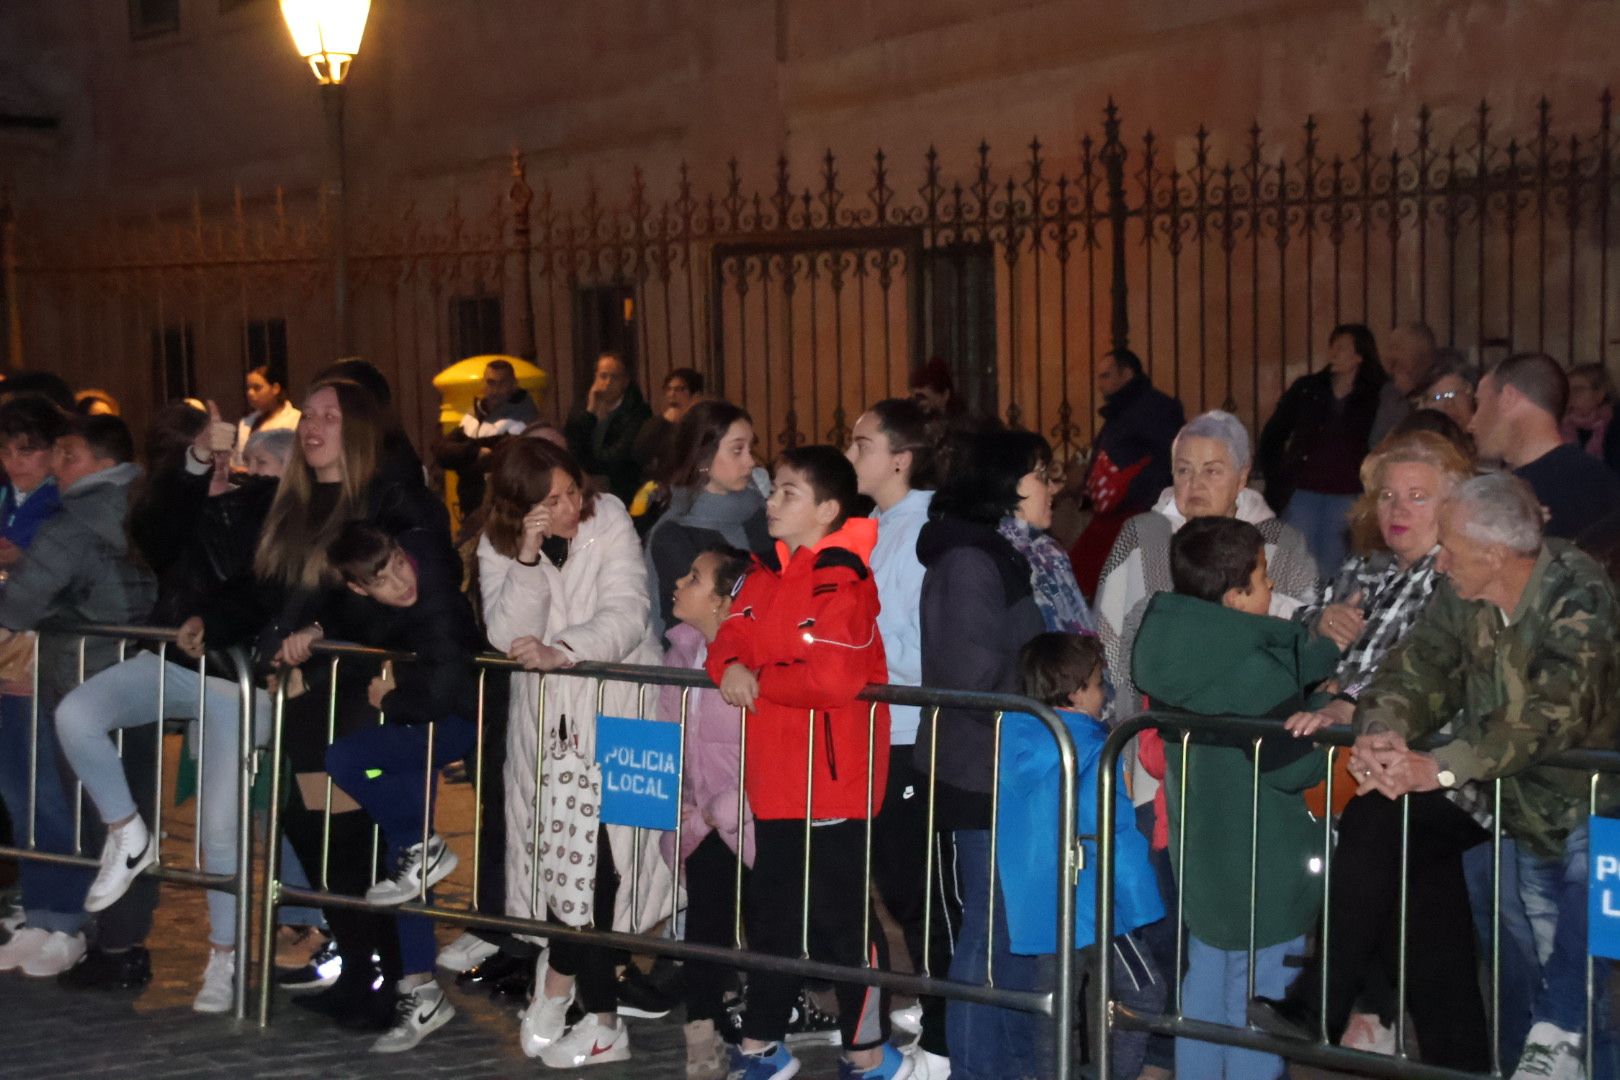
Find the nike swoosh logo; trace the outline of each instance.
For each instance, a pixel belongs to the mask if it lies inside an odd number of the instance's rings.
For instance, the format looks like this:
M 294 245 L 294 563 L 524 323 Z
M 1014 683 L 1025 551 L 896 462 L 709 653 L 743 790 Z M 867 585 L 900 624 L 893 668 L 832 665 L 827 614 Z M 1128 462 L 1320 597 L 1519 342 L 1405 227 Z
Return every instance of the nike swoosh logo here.
M 442 995 L 438 1002 L 436 1002 L 432 1009 L 425 1012 L 419 1012 L 416 1017 L 417 1024 L 424 1024 L 431 1020 L 443 1006 L 445 999 Z
M 593 1057 L 603 1053 L 609 1052 L 613 1049 L 612 1045 L 604 1047 L 593 1041 L 593 1045 L 589 1056 Z
M 144 857 L 150 845 L 151 839 L 149 835 L 147 841 L 139 853 L 126 857 L 126 869 L 133 870 Z

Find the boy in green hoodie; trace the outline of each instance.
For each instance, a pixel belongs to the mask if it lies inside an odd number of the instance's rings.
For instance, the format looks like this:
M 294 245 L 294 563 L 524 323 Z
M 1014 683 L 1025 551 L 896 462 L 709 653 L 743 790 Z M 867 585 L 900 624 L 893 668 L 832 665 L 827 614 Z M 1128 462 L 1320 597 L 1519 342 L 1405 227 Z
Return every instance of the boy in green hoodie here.
M 1182 828 L 1186 828 L 1185 864 L 1177 869 L 1188 931 L 1188 968 L 1182 991 L 1184 1017 L 1244 1028 L 1250 946 L 1255 950 L 1254 985 L 1286 988 L 1297 972 L 1286 960 L 1304 953 L 1304 935 L 1316 921 L 1321 899 L 1322 832 L 1306 808 L 1301 794 L 1325 775 L 1326 756 L 1314 746 L 1283 738 L 1265 740 L 1259 752 L 1259 790 L 1255 793 L 1255 753 L 1251 738 L 1196 735 L 1183 763 L 1179 738 L 1166 738 L 1164 757 L 1172 854 L 1180 850 Z M 1333 673 L 1339 654 L 1331 639 L 1310 636 L 1302 626 L 1267 615 L 1271 597 L 1262 534 L 1252 525 L 1228 517 L 1190 520 L 1175 536 L 1170 547 L 1174 593 L 1160 593 L 1148 604 L 1132 656 L 1134 682 L 1150 697 L 1152 706 L 1216 717 L 1276 717 L 1280 736 L 1284 717 L 1311 704 L 1312 688 Z M 1176 1049 L 1176 1074 L 1206 1080 L 1276 1080 L 1285 1070 L 1280 1057 L 1179 1037 Z M 1251 812 L 1258 797 L 1258 849 L 1266 863 L 1255 892 L 1251 940 Z M 1187 767 L 1186 807 L 1180 806 L 1182 769 Z

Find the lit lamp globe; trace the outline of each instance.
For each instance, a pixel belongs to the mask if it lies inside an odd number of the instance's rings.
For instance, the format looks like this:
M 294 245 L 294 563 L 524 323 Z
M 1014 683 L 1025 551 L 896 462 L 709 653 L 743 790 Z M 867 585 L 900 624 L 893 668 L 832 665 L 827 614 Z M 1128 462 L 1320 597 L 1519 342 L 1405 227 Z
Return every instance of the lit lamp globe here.
M 341 84 L 346 76 L 349 64 L 358 55 L 372 0 L 280 0 L 280 8 L 297 50 L 306 59 L 320 84 Z

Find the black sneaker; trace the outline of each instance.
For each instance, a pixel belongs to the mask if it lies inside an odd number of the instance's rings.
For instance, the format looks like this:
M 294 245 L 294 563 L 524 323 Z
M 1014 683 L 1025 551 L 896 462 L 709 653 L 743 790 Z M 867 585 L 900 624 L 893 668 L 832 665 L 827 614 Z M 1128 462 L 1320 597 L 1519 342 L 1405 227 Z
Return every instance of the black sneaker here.
M 58 985 L 68 990 L 130 990 L 146 986 L 152 979 L 149 951 L 143 947 L 138 946 L 115 953 L 92 947 L 75 966 L 57 976 Z
M 279 972 L 276 976 L 277 986 L 293 992 L 304 992 L 324 989 L 331 986 L 338 980 L 342 970 L 342 960 L 335 941 L 329 938 L 325 944 L 312 955 L 309 962 L 303 967 L 293 971 Z
M 740 1045 L 743 1038 L 743 1019 L 746 1008 L 746 1000 L 742 992 L 726 997 L 723 1001 L 722 1017 L 716 1021 L 716 1030 L 727 1044 L 734 1046 Z
M 618 1015 L 627 1017 L 659 1019 L 667 1015 L 679 1001 L 678 997 L 671 994 L 651 976 L 644 973 L 633 964 L 628 964 L 617 981 Z
M 820 1043 L 839 1046 L 841 1039 L 838 1018 L 817 1006 L 807 990 L 801 990 L 794 1007 L 784 1041 L 791 1046 Z

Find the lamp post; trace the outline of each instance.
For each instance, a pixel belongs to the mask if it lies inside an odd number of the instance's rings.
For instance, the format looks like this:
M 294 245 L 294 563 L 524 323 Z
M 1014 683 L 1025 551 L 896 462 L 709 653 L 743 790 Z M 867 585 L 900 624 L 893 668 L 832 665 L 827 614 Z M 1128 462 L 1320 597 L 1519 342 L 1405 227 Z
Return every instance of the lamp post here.
M 334 208 L 334 262 L 335 284 L 334 309 L 338 330 L 338 355 L 349 355 L 353 346 L 348 300 L 346 217 L 346 172 L 344 126 L 344 83 L 350 65 L 359 50 L 372 0 L 280 0 L 281 11 L 298 53 L 308 62 L 321 87 L 323 110 L 327 119 L 330 173 L 324 187 Z

